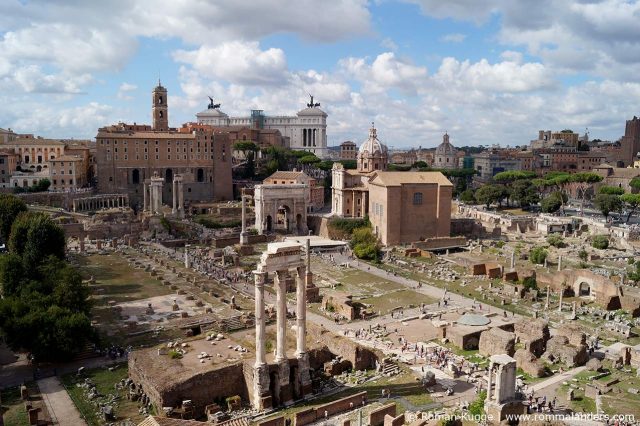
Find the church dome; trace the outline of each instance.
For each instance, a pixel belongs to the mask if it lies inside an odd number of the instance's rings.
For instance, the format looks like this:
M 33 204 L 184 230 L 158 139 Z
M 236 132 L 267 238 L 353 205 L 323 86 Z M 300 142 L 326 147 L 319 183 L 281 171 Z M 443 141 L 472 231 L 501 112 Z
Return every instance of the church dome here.
M 377 137 L 377 132 L 372 122 L 372 127 L 370 128 L 369 135 L 368 139 L 363 142 L 359 149 L 359 155 L 363 155 L 365 153 L 372 155 L 377 153 L 382 154 L 387 154 L 387 146 L 380 142 Z
M 440 156 L 455 155 L 457 151 L 455 147 L 449 142 L 449 136 L 446 132 L 443 137 L 443 141 L 436 149 L 435 154 Z
M 318 116 L 327 117 L 327 113 L 317 107 L 308 107 L 296 113 L 299 116 Z
M 208 109 L 201 112 L 197 113 L 197 117 L 219 118 L 227 118 L 228 116 L 227 114 L 223 112 L 216 108 L 208 108 Z

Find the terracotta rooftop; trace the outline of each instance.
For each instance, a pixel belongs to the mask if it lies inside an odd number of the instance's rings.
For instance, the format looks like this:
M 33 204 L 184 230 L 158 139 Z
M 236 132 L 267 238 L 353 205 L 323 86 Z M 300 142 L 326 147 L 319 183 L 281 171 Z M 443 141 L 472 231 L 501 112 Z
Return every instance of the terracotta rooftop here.
M 190 420 L 186 420 L 170 418 L 154 416 L 150 416 L 137 425 L 139 426 L 202 426 L 207 424 L 199 421 Z
M 301 171 L 277 171 L 267 178 L 264 180 L 275 179 L 296 179 L 303 176 L 309 177 L 303 172 Z
M 399 186 L 403 184 L 426 183 L 435 183 L 442 186 L 453 186 L 451 182 L 440 172 L 400 172 L 380 171 L 372 179 L 370 183 L 383 186 Z

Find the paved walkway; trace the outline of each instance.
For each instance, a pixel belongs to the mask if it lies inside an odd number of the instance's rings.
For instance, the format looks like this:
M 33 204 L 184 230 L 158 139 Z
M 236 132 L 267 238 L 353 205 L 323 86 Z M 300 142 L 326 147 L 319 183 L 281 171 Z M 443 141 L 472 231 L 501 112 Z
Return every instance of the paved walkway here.
M 40 380 L 37 383 L 46 406 L 54 425 L 67 426 L 86 426 L 86 423 L 82 417 L 57 376 L 44 379 Z
M 585 370 L 587 366 L 581 366 L 553 376 L 543 381 L 537 383 L 529 387 L 530 390 L 537 392 L 541 390 L 554 385 L 560 382 L 566 381 L 570 379 L 579 373 Z

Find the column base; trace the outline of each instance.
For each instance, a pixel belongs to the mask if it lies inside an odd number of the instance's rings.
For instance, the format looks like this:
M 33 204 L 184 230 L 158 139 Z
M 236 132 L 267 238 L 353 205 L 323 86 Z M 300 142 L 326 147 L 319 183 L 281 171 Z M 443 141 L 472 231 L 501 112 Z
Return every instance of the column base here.
M 240 244 L 243 245 L 248 245 L 249 243 L 249 234 L 245 231 L 240 233 Z
M 253 407 L 260 411 L 272 408 L 272 397 L 270 393 L 270 387 L 269 368 L 267 364 L 263 364 L 261 365 L 254 365 L 253 370 Z
M 298 372 L 299 378 L 298 378 L 301 388 L 301 396 L 305 397 L 312 394 L 312 384 L 310 376 L 309 358 L 308 353 L 297 353 L 296 356 L 298 364 Z
M 279 386 L 280 386 L 279 393 L 281 404 L 287 406 L 293 404 L 293 401 L 290 380 L 290 368 L 288 360 L 285 359 L 278 362 Z

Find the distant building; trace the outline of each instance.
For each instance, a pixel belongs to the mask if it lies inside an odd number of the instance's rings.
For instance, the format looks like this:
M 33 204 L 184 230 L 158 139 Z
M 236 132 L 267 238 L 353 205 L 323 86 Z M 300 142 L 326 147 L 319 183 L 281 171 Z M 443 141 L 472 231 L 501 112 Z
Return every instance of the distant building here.
M 357 156 L 357 146 L 354 142 L 350 141 L 346 141 L 340 144 L 340 160 L 355 160 Z
M 440 172 L 380 172 L 373 175 L 368 184 L 370 203 L 369 219 L 377 236 L 383 245 L 396 245 L 436 237 L 449 237 L 451 224 L 451 203 L 453 187 L 452 183 Z
M 211 102 L 206 110 L 196 114 L 198 124 L 206 124 L 216 127 L 243 126 L 255 129 L 265 129 L 278 130 L 285 139 L 289 148 L 296 150 L 305 150 L 311 152 L 321 158 L 328 157 L 326 127 L 327 114 L 319 108 L 320 104 L 313 101 L 311 96 L 311 102 L 307 104 L 307 108 L 300 111 L 294 116 L 266 116 L 262 110 L 252 110 L 250 116 L 238 117 L 231 117 L 219 110 L 220 104 L 215 104 Z
M 277 171 L 263 181 L 263 184 L 270 185 L 286 185 L 303 184 L 309 186 L 309 205 L 312 210 L 318 210 L 324 207 L 324 186 L 318 184 L 317 180 L 308 176 L 303 172 L 294 170 L 292 171 Z
M 143 184 L 156 173 L 164 179 L 163 192 L 163 199 L 166 204 L 171 200 L 173 187 L 172 183 L 174 175 L 181 174 L 184 182 L 184 198 L 186 202 L 193 201 L 226 200 L 233 198 L 231 175 L 232 159 L 232 148 L 228 133 L 215 130 L 212 126 L 206 125 L 188 124 L 179 129 L 168 128 L 168 115 L 167 90 L 159 84 L 152 90 L 152 104 L 153 126 L 145 125 L 119 123 L 115 125 L 100 128 L 96 137 L 96 159 L 99 193 L 128 194 L 131 206 L 142 205 L 144 193 Z
M 625 133 L 621 142 L 621 152 L 622 158 L 618 159 L 622 161 L 622 165 L 626 167 L 632 165 L 635 159 L 640 153 L 640 119 L 635 116 L 630 120 L 626 120 Z
M 521 170 L 521 160 L 513 156 L 508 151 L 493 148 L 474 155 L 474 167 L 477 173 L 473 181 L 480 184 L 488 183 L 496 174 L 504 171 L 517 170 Z
M 538 136 L 538 140 L 532 140 L 529 147 L 533 150 L 537 149 L 550 148 L 556 146 L 561 146 L 577 148 L 579 147 L 580 139 L 580 134 L 567 130 L 553 132 L 549 130 L 540 130 Z
M 376 129 L 372 125 L 368 138 L 358 149 L 357 170 L 347 170 L 339 163 L 335 163 L 332 170 L 332 215 L 340 217 L 360 218 L 368 216 L 374 231 L 384 245 L 402 244 L 432 237 L 448 237 L 450 230 L 450 217 L 452 190 L 452 184 L 439 172 L 394 172 L 386 171 L 388 162 L 388 148 L 378 139 Z
M 12 151 L 8 150 L 0 151 L 0 188 L 10 188 L 10 177 L 15 173 L 17 165 L 17 155 Z
M 443 136 L 443 142 L 436 148 L 433 167 L 439 169 L 453 169 L 458 168 L 458 159 L 457 155 L 458 151 L 449 141 L 449 136 L 446 132 Z
M 88 175 L 87 177 L 88 165 L 87 163 L 88 157 L 84 158 L 79 155 L 64 155 L 50 161 L 50 180 L 51 184 L 50 189 L 59 191 L 72 192 L 80 188 L 88 186 Z
M 10 128 L 8 129 L 4 129 L 0 128 L 0 144 L 5 144 L 15 139 L 17 136 Z

